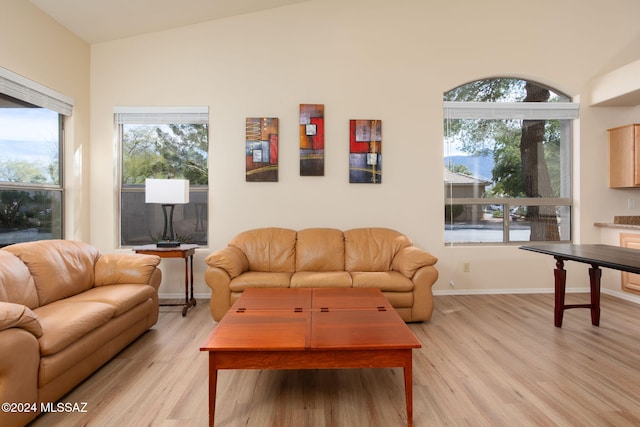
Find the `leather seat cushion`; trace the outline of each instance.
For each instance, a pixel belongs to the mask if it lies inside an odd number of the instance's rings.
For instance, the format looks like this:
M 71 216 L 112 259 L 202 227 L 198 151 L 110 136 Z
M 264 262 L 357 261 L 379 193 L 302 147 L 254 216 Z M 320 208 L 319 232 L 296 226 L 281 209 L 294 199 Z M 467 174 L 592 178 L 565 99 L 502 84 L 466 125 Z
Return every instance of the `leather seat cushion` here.
M 66 299 L 67 302 L 85 302 L 89 301 L 105 303 L 111 305 L 116 309 L 114 318 L 149 299 L 153 299 L 155 292 L 154 288 L 148 285 L 120 284 L 118 285 L 107 285 L 94 288 L 82 293 Z
M 294 273 L 291 279 L 291 288 L 316 287 L 333 287 L 348 288 L 352 287 L 352 279 L 350 273 L 343 271 L 333 271 L 329 272 L 325 271 L 319 272 L 303 271 Z
M 407 292 L 413 290 L 413 282 L 408 278 L 402 274 L 396 271 L 389 271 L 385 272 L 352 272 L 353 286 L 355 288 L 378 288 L 384 291 Z
M 229 286 L 230 290 L 235 292 L 242 291 L 249 288 L 288 288 L 289 286 L 292 273 L 286 272 L 268 272 L 250 271 L 242 274 L 231 281 Z
M 42 307 L 37 308 L 33 310 L 39 317 L 43 332 L 42 336 L 38 339 L 41 355 L 48 355 L 58 352 L 85 335 L 107 322 L 114 316 L 116 309 L 113 305 L 105 303 L 88 301 L 68 302 L 64 300 L 60 300 Z

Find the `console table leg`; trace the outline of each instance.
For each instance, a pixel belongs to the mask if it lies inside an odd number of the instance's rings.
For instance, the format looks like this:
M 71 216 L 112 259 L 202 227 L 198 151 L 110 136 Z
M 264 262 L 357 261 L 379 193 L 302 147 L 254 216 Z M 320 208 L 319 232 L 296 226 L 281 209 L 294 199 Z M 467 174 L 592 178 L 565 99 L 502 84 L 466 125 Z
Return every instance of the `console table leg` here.
M 563 320 L 564 306 L 566 286 L 566 270 L 564 270 L 564 263 L 562 259 L 556 258 L 556 269 L 554 270 L 555 286 L 555 296 L 554 319 L 554 325 L 561 328 Z
M 601 277 L 602 271 L 597 265 L 589 269 L 590 282 L 591 304 L 591 313 L 592 325 L 599 326 L 600 312 L 600 297 Z

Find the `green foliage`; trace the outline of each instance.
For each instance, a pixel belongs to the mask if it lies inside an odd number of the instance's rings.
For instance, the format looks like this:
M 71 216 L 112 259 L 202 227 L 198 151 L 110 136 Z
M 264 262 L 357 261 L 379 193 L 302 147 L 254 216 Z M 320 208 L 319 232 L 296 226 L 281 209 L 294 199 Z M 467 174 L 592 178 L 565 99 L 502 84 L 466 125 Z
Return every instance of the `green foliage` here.
M 30 191 L 8 190 L 6 191 L 0 191 L 0 230 L 4 231 L 17 230 L 27 228 L 37 228 L 42 231 L 50 231 L 53 225 L 53 214 L 54 200 L 50 193 L 46 191 Z
M 456 173 L 472 176 L 472 173 L 466 165 L 458 164 L 453 164 L 447 167 L 451 172 Z
M 487 190 L 486 197 L 527 197 L 527 190 L 525 186 L 525 170 L 539 170 L 523 164 L 521 153 L 521 147 L 523 132 L 529 121 L 500 119 L 445 119 L 445 128 L 448 140 L 456 141 L 463 152 L 475 156 L 494 156 L 494 168 L 492 172 L 493 186 Z M 464 102 L 518 102 L 525 101 L 529 89 L 534 88 L 543 93 L 548 92 L 549 102 L 566 101 L 570 99 L 565 95 L 549 91 L 549 89 L 539 84 L 517 79 L 498 78 L 471 82 L 447 92 L 444 97 L 445 101 Z M 560 193 L 560 126 L 558 120 L 545 120 L 544 125 L 544 133 L 540 141 L 544 158 L 537 161 L 547 164 L 543 168 L 548 168 L 551 188 L 543 192 L 550 194 L 539 194 L 545 197 L 557 197 Z
M 178 125 L 123 125 L 123 185 L 144 184 L 146 178 L 179 178 L 188 179 L 191 185 L 208 185 L 208 126 L 196 124 L 182 124 Z
M 0 181 L 16 183 L 44 184 L 57 183 L 57 178 L 54 182 L 51 178 L 51 173 L 55 170 L 57 174 L 57 166 L 51 165 L 45 167 L 35 162 L 24 161 L 20 160 L 12 160 L 0 159 Z M 46 173 L 50 175 L 48 177 Z

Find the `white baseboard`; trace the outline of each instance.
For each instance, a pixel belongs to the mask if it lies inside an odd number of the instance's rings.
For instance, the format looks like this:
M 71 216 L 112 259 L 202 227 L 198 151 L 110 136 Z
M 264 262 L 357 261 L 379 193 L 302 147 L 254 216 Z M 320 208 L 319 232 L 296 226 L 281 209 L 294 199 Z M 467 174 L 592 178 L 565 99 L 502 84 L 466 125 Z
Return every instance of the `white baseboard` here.
M 184 301 L 185 295 L 184 293 L 159 293 L 158 295 L 160 300 L 172 299 L 170 300 L 179 299 L 183 299 Z M 208 293 L 195 293 L 194 295 L 195 299 L 210 299 L 210 294 Z
M 525 288 L 523 289 L 506 289 L 458 290 L 454 289 L 450 290 L 434 290 L 433 294 L 437 296 L 440 295 L 485 295 L 508 294 L 528 294 L 553 293 L 555 290 L 548 288 Z M 635 295 L 625 292 L 602 288 L 601 293 L 639 304 L 640 304 L 640 295 Z M 159 293 L 159 299 L 184 299 L 184 293 Z M 588 293 L 590 288 L 571 288 L 566 291 L 568 293 Z M 210 299 L 210 293 L 197 293 L 194 295 L 196 299 Z
M 433 293 L 435 296 L 442 295 L 484 295 L 507 294 L 529 294 L 550 293 L 554 293 L 554 289 L 550 288 L 526 288 L 522 289 L 502 289 L 462 290 L 434 290 Z M 635 295 L 620 291 L 602 288 L 601 293 L 616 297 L 621 299 L 640 304 L 640 295 Z M 566 293 L 589 293 L 591 289 L 584 287 L 586 288 L 571 288 L 566 290 Z

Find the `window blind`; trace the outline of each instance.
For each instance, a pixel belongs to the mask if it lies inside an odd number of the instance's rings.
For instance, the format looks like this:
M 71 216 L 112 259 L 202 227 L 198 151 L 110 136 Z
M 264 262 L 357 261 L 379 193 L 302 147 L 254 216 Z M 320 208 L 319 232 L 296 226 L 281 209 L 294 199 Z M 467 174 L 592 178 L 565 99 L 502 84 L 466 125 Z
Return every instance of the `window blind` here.
M 567 102 L 547 103 L 535 102 L 460 102 L 444 101 L 444 116 L 448 119 L 530 119 L 534 120 L 557 119 L 578 119 L 579 103 Z
M 48 109 L 67 116 L 71 116 L 74 102 L 72 98 L 59 93 L 47 87 L 19 75 L 1 67 L 0 68 L 0 92 L 7 95 L 25 102 L 44 108 Z
M 208 124 L 209 116 L 208 107 L 114 107 L 114 116 L 116 124 Z

